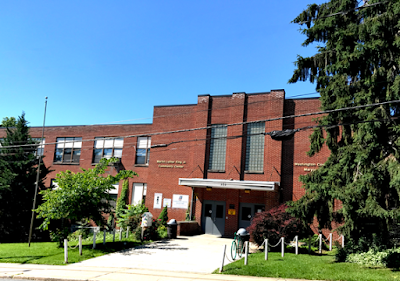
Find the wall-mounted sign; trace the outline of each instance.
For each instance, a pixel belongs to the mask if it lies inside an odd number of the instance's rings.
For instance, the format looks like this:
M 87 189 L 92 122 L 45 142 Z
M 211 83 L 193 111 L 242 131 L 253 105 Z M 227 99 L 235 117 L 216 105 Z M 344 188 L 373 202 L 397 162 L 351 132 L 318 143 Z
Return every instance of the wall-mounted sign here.
M 312 167 L 320 167 L 325 165 L 322 163 L 294 163 L 294 166 Z M 304 168 L 304 171 L 311 172 L 311 171 L 315 171 L 317 169 L 315 168 Z
M 154 196 L 154 203 L 153 208 L 156 209 L 161 209 L 162 201 L 162 193 L 155 193 Z
M 186 161 L 174 160 L 159 160 L 155 161 L 157 162 L 159 168 L 184 168 L 183 164 L 186 164 Z
M 178 208 L 187 209 L 188 207 L 189 197 L 188 195 L 184 195 L 174 194 L 173 197 L 172 208 Z
M 228 215 L 235 215 L 236 213 L 235 209 L 228 209 Z
M 163 207 L 168 206 L 166 207 L 171 208 L 171 199 L 169 198 L 164 198 L 163 201 Z

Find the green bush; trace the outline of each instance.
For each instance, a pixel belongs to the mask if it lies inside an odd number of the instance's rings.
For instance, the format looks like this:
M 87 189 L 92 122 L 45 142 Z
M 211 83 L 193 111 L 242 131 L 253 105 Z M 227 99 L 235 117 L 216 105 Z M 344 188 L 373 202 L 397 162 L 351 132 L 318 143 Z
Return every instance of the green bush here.
M 142 214 L 146 212 L 148 212 L 148 208 L 142 203 L 143 204 L 131 205 L 127 205 L 128 209 L 123 209 L 121 214 L 118 220 L 118 224 L 125 229 L 128 225 L 131 229 L 136 229 L 138 225 L 139 226 L 140 226 L 142 219 Z
M 158 218 L 159 223 L 164 226 L 166 226 L 166 225 L 168 221 L 168 211 L 167 206 L 165 206 L 160 214 Z
M 346 262 L 360 264 L 360 265 L 371 266 L 385 267 L 398 268 L 400 265 L 400 249 L 391 249 L 383 251 L 377 251 L 373 249 L 368 250 L 370 251 L 359 253 L 349 254 L 346 259 Z
M 167 237 L 168 236 L 167 231 L 167 230 L 166 226 L 162 225 L 161 225 L 157 228 L 157 232 L 160 239 L 163 239 Z

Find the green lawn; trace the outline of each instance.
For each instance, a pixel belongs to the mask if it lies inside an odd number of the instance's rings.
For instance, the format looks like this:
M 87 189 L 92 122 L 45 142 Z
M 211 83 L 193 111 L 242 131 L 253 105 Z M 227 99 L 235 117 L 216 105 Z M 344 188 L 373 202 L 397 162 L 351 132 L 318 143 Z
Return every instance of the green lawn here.
M 0 263 L 21 263 L 59 265 L 64 265 L 64 248 L 58 248 L 56 242 L 44 242 L 42 243 L 31 243 L 31 247 L 28 247 L 28 243 L 12 243 L 0 244 Z M 104 246 L 101 239 L 97 239 L 96 249 L 92 249 L 93 243 L 90 239 L 85 239 L 83 242 L 83 256 L 79 255 L 78 247 L 74 249 L 69 248 L 68 253 L 68 263 L 74 263 L 100 256 L 110 253 L 137 246 L 143 243 L 133 240 L 132 236 L 127 239 L 123 238 L 120 242 L 116 236 L 116 242 L 112 242 L 112 238 L 108 235 L 106 244 Z M 78 244 L 77 242 L 69 242 L 70 247 Z
M 282 258 L 280 253 L 269 253 L 269 257 L 268 261 L 264 261 L 264 253 L 257 253 L 249 255 L 248 260 L 248 265 L 244 267 L 244 259 L 239 260 L 225 266 L 222 274 L 242 275 L 266 277 L 292 278 L 318 280 L 367 281 L 369 280 L 374 281 L 400 280 L 400 271 L 392 269 L 376 268 L 371 268 L 349 263 L 335 263 L 333 254 L 325 255 L 310 255 L 306 254 L 296 255 L 292 253 L 288 253 Z

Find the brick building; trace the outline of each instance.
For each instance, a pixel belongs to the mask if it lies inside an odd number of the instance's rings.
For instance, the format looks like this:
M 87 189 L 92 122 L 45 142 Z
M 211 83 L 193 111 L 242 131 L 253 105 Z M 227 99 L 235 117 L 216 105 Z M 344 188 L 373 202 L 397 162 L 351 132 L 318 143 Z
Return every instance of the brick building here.
M 115 173 L 119 169 L 131 169 L 140 175 L 130 180 L 129 203 L 134 204 L 144 199 L 146 205 L 155 217 L 159 215 L 164 205 L 169 206 L 169 218 L 174 218 L 178 221 L 184 220 L 188 213 L 195 217 L 198 226 L 203 232 L 217 235 L 230 236 L 240 227 L 247 227 L 252 216 L 257 212 L 269 209 L 289 200 L 297 200 L 304 192 L 298 179 L 300 174 L 306 174 L 324 163 L 330 153 L 325 147 L 321 153 L 312 157 L 308 157 L 310 129 L 296 132 L 293 137 L 285 140 L 275 140 L 265 133 L 287 129 L 295 129 L 313 125 L 312 117 L 284 118 L 280 117 L 319 111 L 320 103 L 317 98 L 299 99 L 285 99 L 285 90 L 273 90 L 269 92 L 251 94 L 239 93 L 223 96 L 198 95 L 198 104 L 165 106 L 154 106 L 153 124 L 70 126 L 51 126 L 45 128 L 44 164 L 54 170 L 46 180 L 46 185 L 51 186 L 51 182 L 59 171 L 70 170 L 78 173 L 80 167 L 90 168 L 102 158 L 114 156 L 122 159 L 116 167 L 110 167 L 110 173 Z M 42 127 L 32 127 L 30 133 L 33 138 L 41 138 Z M 115 199 L 120 190 L 116 184 Z M 4 130 L 0 130 L 0 137 L 4 136 Z

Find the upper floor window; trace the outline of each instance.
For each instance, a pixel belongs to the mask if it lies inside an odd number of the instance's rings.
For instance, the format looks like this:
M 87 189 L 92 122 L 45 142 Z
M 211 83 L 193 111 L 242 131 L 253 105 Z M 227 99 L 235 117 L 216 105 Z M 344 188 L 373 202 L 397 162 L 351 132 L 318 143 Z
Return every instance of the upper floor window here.
M 264 143 L 265 135 L 264 137 L 265 127 L 265 122 L 259 122 L 247 124 L 246 152 L 245 167 L 245 171 L 252 172 L 263 172 L 264 152 Z
M 54 162 L 57 163 L 79 163 L 80 156 L 81 152 L 82 142 L 82 138 L 80 137 L 65 137 L 61 138 L 57 138 L 56 150 L 55 151 Z
M 35 156 L 43 156 L 44 151 L 45 139 L 44 137 L 42 142 L 41 139 L 42 138 L 32 138 L 32 140 L 33 140 L 39 144 L 39 145 L 36 151 L 35 152 Z
M 114 138 L 96 137 L 95 139 L 93 155 L 93 163 L 99 163 L 102 158 L 106 158 L 108 159 L 112 157 L 121 158 L 122 156 L 122 151 L 124 139 L 122 138 Z
M 219 125 L 211 128 L 210 153 L 209 158 L 209 170 L 220 171 L 225 171 L 226 146 L 227 138 L 227 126 L 223 125 Z
M 148 165 L 149 163 L 150 150 L 151 142 L 151 137 L 138 137 L 137 147 L 136 152 L 136 164 L 141 164 Z

